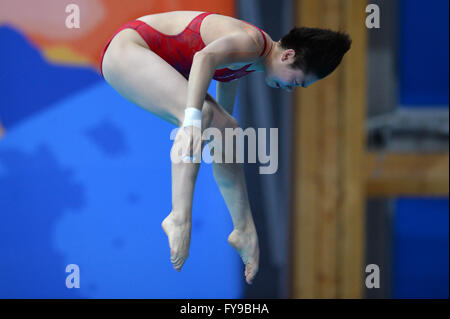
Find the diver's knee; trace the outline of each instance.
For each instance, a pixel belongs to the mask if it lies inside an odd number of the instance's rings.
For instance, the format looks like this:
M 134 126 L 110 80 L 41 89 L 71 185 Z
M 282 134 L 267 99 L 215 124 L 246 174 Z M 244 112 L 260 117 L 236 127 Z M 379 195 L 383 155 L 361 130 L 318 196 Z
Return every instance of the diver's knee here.
M 234 117 L 230 117 L 227 121 L 225 127 L 226 128 L 236 129 L 240 127 L 238 122 Z

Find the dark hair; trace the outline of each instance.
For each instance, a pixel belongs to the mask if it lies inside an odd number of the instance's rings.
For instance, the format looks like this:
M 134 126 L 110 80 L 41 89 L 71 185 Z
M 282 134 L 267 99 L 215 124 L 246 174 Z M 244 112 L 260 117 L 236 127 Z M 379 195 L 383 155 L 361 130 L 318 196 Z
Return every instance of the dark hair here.
M 326 29 L 301 27 L 299 28 L 295 27 L 286 35 L 281 40 L 281 46 L 285 49 L 294 49 L 296 53 L 296 57 L 292 67 L 299 68 L 306 73 L 312 73 L 321 79 L 333 72 L 340 63 L 345 53 L 350 49 L 352 41 L 349 35 L 343 32 L 338 32 Z

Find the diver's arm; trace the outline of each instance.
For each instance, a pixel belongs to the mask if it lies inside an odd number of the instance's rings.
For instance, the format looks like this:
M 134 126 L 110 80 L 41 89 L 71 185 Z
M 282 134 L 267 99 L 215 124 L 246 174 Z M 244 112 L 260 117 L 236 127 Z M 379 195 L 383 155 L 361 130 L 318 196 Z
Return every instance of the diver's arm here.
M 200 51 L 195 53 L 189 77 L 186 107 L 193 107 L 201 110 L 211 80 L 217 68 L 223 65 L 235 63 L 252 61 L 258 59 L 263 45 L 255 42 L 254 36 L 246 32 L 239 32 L 218 39 L 212 42 Z

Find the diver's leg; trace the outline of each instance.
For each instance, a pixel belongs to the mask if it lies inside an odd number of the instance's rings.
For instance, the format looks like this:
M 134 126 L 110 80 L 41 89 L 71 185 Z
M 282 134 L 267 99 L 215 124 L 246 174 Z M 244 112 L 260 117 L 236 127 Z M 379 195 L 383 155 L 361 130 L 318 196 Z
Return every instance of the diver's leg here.
M 228 238 L 229 243 L 238 251 L 245 265 L 245 275 L 247 283 L 251 283 L 258 270 L 259 264 L 259 251 L 258 238 L 251 211 L 242 163 L 237 163 L 235 157 L 232 163 L 226 163 L 224 155 L 225 144 L 224 140 L 226 128 L 235 129 L 239 128 L 238 122 L 225 111 L 215 111 L 211 126 L 219 129 L 222 137 L 221 145 L 217 150 L 213 143 L 208 144 L 216 153 L 219 148 L 222 152 L 219 157 L 221 161 L 213 162 L 213 172 L 215 180 L 225 201 L 228 208 L 234 225 L 234 229 Z M 234 155 L 236 155 L 236 145 L 233 145 L 232 150 Z
M 184 113 L 187 94 L 187 80 L 178 73 L 175 69 L 153 52 L 149 50 L 147 45 L 134 30 L 127 29 L 120 32 L 112 41 L 105 55 L 103 63 L 103 73 L 107 82 L 126 98 L 141 107 L 179 127 L 184 119 Z M 241 164 L 228 164 L 218 165 L 214 164 L 214 173 L 222 194 L 229 208 L 236 230 L 230 234 L 229 241 L 238 251 L 246 264 L 246 272 L 250 281 L 257 270 L 259 253 L 257 243 L 257 238 L 248 204 L 247 193 Z M 168 236 L 171 250 L 171 259 L 175 268 L 179 270 L 188 256 L 190 237 L 192 202 L 194 187 L 199 165 L 194 163 L 176 163 L 172 162 L 172 211 L 162 224 L 165 231 Z M 222 130 L 226 127 L 236 126 L 236 120 L 220 107 L 208 94 L 203 107 L 203 118 L 202 122 L 204 127 L 210 122 L 212 126 Z M 237 184 L 236 190 L 230 190 L 226 185 L 226 181 Z M 240 196 L 243 204 L 235 207 L 232 201 Z M 121 37 L 129 37 L 134 41 L 120 41 Z M 248 232 L 241 232 L 245 228 Z M 232 195 L 239 192 L 241 195 Z
M 115 36 L 105 54 L 102 67 L 105 80 L 121 95 L 132 102 L 163 119 L 177 126 L 181 125 L 184 119 L 184 113 L 187 94 L 187 80 L 165 61 L 149 49 L 147 45 L 135 30 L 125 29 Z M 192 201 L 196 177 L 199 169 L 199 164 L 179 162 L 172 162 L 172 212 L 162 221 L 162 226 L 168 237 L 171 254 L 171 260 L 175 269 L 180 270 L 189 253 Z M 211 120 L 213 103 L 210 101 L 203 106 L 203 122 L 206 126 Z M 183 142 L 180 138 L 181 129 L 174 142 L 173 149 Z

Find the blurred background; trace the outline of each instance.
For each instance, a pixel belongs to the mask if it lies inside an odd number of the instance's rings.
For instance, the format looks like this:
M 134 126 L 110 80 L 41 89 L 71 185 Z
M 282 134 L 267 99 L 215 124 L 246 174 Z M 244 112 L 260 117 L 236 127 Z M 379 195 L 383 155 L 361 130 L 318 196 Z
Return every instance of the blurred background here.
M 218 1 L 196 0 L 147 1 L 93 0 L 60 1 L 0 0 L 0 158 L 0 298 L 449 298 L 448 104 L 449 90 L 448 0 L 396 0 L 222 0 Z M 279 168 L 275 175 L 258 175 L 259 164 L 245 164 L 249 195 L 260 240 L 261 258 L 260 271 L 252 287 L 245 284 L 241 260 L 226 240 L 233 227 L 226 206 L 213 179 L 211 165 L 202 163 L 194 196 L 193 223 L 190 256 L 181 273 L 174 272 L 170 264 L 168 242 L 159 224 L 170 211 L 170 131 L 174 128 L 121 97 L 100 76 L 98 66 L 101 51 L 108 38 L 120 25 L 143 15 L 172 10 L 201 10 L 234 16 L 261 27 L 277 40 L 295 25 L 323 27 L 349 32 L 354 43 L 339 69 L 323 81 L 290 94 L 265 86 L 263 74 L 254 74 L 242 79 L 234 115 L 243 127 L 279 127 Z M 66 29 L 66 6 L 71 3 L 80 6 L 80 29 Z M 80 266 L 80 288 L 68 289 L 65 284 L 67 264 Z M 370 263 L 379 266 L 380 288 L 366 288 L 366 268 Z M 379 9 L 379 28 L 366 28 L 366 6 L 375 3 Z M 215 80 L 208 91 L 215 96 Z

